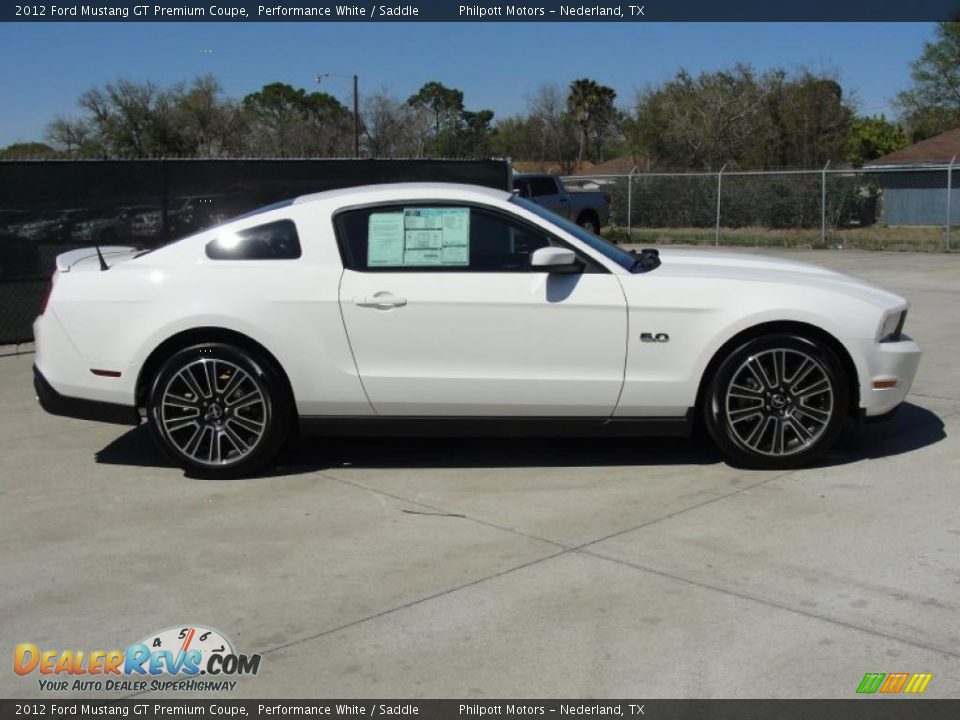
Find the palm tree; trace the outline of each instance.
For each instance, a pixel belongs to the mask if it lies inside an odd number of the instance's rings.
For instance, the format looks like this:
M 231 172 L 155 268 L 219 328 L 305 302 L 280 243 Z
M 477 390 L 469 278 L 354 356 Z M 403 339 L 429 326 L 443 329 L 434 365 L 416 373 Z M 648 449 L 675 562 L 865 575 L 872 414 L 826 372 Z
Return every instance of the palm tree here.
M 615 89 L 602 85 L 591 79 L 581 78 L 571 82 L 567 101 L 568 109 L 574 117 L 580 131 L 577 167 L 581 165 L 584 153 L 588 145 L 589 136 L 591 127 L 604 123 L 613 116 L 613 102 L 616 96 Z

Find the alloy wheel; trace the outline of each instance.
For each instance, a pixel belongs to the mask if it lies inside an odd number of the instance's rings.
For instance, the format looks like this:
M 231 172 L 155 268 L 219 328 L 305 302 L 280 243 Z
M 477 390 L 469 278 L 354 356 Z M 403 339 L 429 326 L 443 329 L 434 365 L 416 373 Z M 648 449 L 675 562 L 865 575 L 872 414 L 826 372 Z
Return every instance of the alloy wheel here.
M 822 362 L 811 354 L 792 348 L 775 348 L 755 353 L 746 358 L 734 372 L 724 395 L 726 421 L 731 435 L 740 445 L 751 452 L 769 456 L 788 456 L 802 452 L 816 443 L 828 428 L 835 409 L 835 392 L 831 377 Z
M 271 410 L 267 394 L 254 376 L 233 362 L 214 358 L 200 358 L 187 363 L 170 377 L 161 393 L 159 419 L 163 433 L 177 450 L 192 461 L 206 466 L 222 466 L 235 464 L 250 454 L 262 440 L 268 426 Z

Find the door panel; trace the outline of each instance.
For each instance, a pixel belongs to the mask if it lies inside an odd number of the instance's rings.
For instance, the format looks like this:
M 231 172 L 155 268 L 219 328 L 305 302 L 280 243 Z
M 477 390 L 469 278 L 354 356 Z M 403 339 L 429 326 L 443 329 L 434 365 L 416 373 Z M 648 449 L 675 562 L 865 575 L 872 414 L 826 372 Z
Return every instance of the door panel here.
M 361 272 L 346 269 L 341 281 L 340 300 L 346 329 L 363 384 L 376 413 L 387 415 L 491 416 L 609 416 L 615 408 L 623 381 L 627 325 L 626 303 L 617 277 L 609 274 L 551 274 L 535 272 Z
M 582 274 L 531 272 L 530 257 L 536 249 L 560 243 L 543 230 L 499 209 L 480 206 L 413 202 L 354 209 L 337 218 L 338 236 L 347 269 L 341 279 L 340 300 L 345 326 L 361 379 L 375 412 L 386 415 L 465 416 L 573 416 L 608 417 L 613 411 L 623 383 L 627 328 L 626 302 L 617 278 L 586 262 Z

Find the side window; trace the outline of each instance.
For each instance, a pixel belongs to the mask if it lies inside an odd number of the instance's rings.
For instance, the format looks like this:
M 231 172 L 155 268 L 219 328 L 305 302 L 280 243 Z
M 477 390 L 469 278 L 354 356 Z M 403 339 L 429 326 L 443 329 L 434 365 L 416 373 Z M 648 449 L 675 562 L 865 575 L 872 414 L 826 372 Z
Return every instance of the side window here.
M 541 177 L 530 179 L 530 195 L 534 197 L 557 195 L 558 193 L 556 181 L 551 178 Z
M 513 189 L 518 193 L 520 197 L 529 198 L 531 195 L 531 188 L 530 181 L 524 178 L 516 178 L 513 182 Z
M 289 220 L 281 220 L 234 232 L 230 232 L 215 239 L 206 245 L 206 254 L 208 258 L 216 260 L 256 260 L 295 259 L 301 257 L 301 248 L 295 224 Z
M 350 269 L 371 272 L 423 271 L 529 272 L 531 252 L 551 244 L 547 234 L 498 212 L 475 207 L 447 205 L 412 205 L 368 208 L 343 212 L 337 217 L 337 228 L 346 266 Z

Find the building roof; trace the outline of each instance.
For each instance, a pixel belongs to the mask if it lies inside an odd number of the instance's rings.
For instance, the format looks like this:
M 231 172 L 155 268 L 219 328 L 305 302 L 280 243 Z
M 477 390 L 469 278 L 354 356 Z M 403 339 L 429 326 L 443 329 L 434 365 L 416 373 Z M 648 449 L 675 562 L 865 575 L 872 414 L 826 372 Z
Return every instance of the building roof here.
M 960 157 L 960 128 L 955 128 L 925 140 L 906 147 L 871 161 L 864 166 L 868 168 L 888 166 L 915 166 L 947 164 L 955 157 Z

